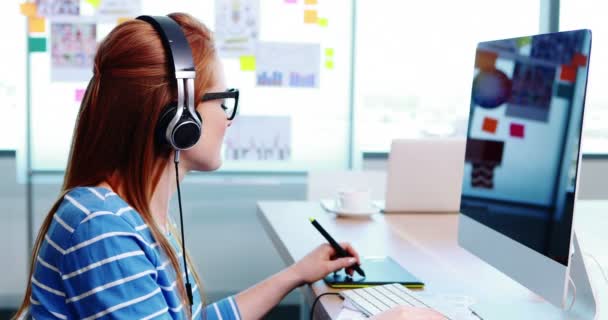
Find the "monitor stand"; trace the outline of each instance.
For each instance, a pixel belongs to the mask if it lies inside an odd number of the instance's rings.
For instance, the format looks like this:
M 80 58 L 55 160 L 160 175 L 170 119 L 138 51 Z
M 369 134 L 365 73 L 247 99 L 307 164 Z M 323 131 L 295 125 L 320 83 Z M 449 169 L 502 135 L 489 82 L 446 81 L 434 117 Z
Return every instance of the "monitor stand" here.
M 569 273 L 573 282 L 576 287 L 576 299 L 572 308 L 569 314 L 577 319 L 594 319 L 598 316 L 596 300 L 596 295 L 584 261 L 583 252 L 580 247 L 576 232 L 574 231 L 573 239 L 574 251 L 571 256 Z M 568 290 L 568 297 L 571 298 L 574 292 L 573 290 Z
M 503 301 L 485 302 L 473 305 L 471 309 L 480 318 L 484 320 L 506 319 L 525 319 L 586 320 L 596 319 L 597 313 L 596 297 L 584 260 L 582 251 L 577 238 L 576 232 L 574 232 L 573 239 L 573 251 L 571 254 L 569 273 L 576 289 L 574 290 L 572 284 L 568 284 L 567 295 L 562 309 L 558 308 L 546 301 L 534 302 L 528 298 L 524 301 Z M 576 290 L 576 298 L 574 304 L 570 310 L 568 310 L 573 299 Z

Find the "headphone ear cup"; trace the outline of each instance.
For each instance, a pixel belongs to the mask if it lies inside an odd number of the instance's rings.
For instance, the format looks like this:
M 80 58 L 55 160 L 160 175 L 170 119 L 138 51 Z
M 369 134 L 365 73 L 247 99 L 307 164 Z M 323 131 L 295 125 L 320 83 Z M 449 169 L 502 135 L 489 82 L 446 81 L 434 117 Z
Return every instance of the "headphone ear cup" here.
M 166 135 L 167 129 L 170 122 L 175 115 L 177 108 L 175 102 L 166 106 L 163 110 L 157 124 L 156 131 L 156 139 L 157 143 L 161 146 L 171 146 L 171 142 L 167 140 Z

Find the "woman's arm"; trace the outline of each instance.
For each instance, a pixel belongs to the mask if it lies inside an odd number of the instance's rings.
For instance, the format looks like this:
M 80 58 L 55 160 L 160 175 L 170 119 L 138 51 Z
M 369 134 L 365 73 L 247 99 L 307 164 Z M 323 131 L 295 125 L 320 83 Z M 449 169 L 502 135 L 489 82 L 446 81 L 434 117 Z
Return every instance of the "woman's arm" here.
M 349 258 L 343 258 L 332 260 L 336 253 L 334 249 L 327 244 L 322 245 L 318 247 L 301 260 L 258 284 L 238 294 L 235 298 L 239 308 L 243 320 L 260 319 L 283 299 L 290 291 L 303 284 L 317 281 L 334 271 L 349 267 L 360 261 L 358 255 L 350 245 L 346 243 L 341 243 L 341 246 L 347 250 L 353 257 Z M 348 273 L 352 273 L 351 269 Z

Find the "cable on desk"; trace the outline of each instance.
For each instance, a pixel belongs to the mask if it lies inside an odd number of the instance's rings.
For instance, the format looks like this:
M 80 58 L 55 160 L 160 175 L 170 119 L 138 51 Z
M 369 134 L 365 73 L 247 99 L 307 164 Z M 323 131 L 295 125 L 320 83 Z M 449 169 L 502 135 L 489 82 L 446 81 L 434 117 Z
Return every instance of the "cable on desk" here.
M 583 255 L 588 257 L 591 258 L 598 267 L 606 283 L 608 284 L 608 277 L 606 274 L 604 269 L 597 259 L 592 254 L 585 252 L 583 252 Z
M 339 293 L 331 292 L 327 292 L 317 296 L 312 305 L 310 312 L 310 320 L 312 320 L 314 319 L 314 315 L 315 307 L 320 298 L 327 295 L 335 295 L 339 296 Z
M 568 306 L 568 311 L 570 311 L 574 305 L 574 304 L 576 301 L 576 295 L 577 293 L 576 286 L 570 275 L 568 275 L 568 283 L 572 286 L 573 290 L 573 298 L 571 303 L 569 307 Z

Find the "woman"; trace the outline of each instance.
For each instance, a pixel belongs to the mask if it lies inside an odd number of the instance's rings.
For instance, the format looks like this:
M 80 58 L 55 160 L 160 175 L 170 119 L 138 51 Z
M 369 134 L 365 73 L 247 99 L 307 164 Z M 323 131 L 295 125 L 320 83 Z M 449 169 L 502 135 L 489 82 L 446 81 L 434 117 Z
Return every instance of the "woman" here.
M 62 194 L 52 207 L 41 227 L 35 245 L 27 290 L 17 316 L 25 315 L 28 309 L 34 319 L 102 318 L 143 319 L 161 318 L 260 319 L 289 292 L 302 284 L 317 281 L 330 272 L 349 267 L 358 262 L 358 254 L 347 244 L 343 244 L 354 257 L 334 259 L 335 251 L 328 245 L 320 246 L 298 262 L 257 285 L 238 294 L 205 307 L 201 299 L 201 286 L 194 268 L 183 273 L 182 254 L 168 212 L 170 199 L 176 188 L 172 149 L 155 141 L 158 120 L 164 107 L 176 99 L 175 85 L 171 80 L 163 47 L 156 31 L 147 22 L 135 20 L 118 25 L 100 44 L 94 61 L 94 73 L 82 103 L 76 126 Z M 223 137 L 233 115 L 227 115 L 220 99 L 208 99 L 195 107 L 203 118 L 203 131 L 200 139 L 193 148 L 183 151 L 179 165 L 179 180 L 190 170 L 212 171 L 220 167 L 221 161 L 220 153 Z M 187 14 L 171 14 L 172 18 L 180 25 L 191 47 L 196 70 L 195 97 L 226 91 L 222 65 L 216 55 L 209 30 Z M 430 319 L 437 315 L 427 310 L 398 308 L 389 311 L 376 319 L 412 319 L 417 316 Z M 192 306 L 186 289 L 185 279 L 194 278 Z

